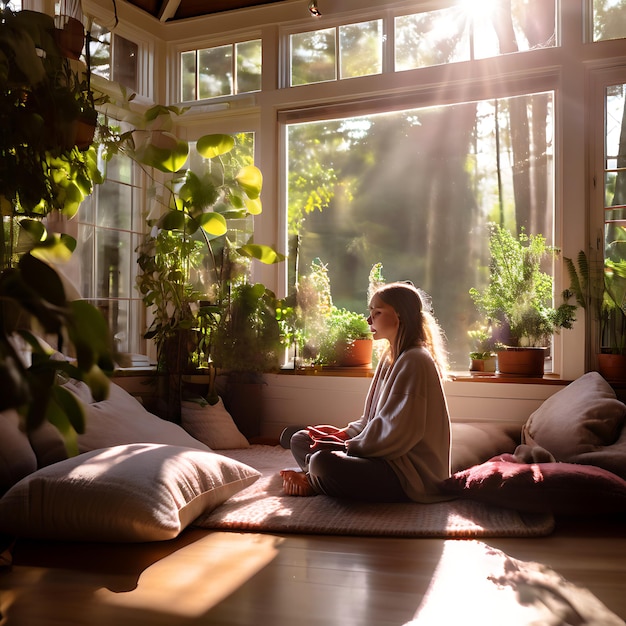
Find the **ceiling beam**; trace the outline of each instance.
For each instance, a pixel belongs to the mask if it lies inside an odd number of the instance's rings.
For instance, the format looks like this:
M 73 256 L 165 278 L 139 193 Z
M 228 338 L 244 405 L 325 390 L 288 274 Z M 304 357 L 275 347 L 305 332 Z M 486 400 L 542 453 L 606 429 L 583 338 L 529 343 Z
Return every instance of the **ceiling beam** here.
M 169 19 L 175 16 L 181 2 L 181 0 L 165 0 L 162 5 L 158 15 L 158 19 L 162 22 L 165 22 Z

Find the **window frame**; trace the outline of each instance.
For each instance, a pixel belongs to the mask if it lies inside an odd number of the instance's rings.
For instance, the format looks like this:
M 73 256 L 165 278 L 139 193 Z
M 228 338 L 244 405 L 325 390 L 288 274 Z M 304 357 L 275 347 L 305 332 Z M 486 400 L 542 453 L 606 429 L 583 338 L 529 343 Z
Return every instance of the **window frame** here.
M 280 173 L 285 169 L 284 144 L 279 119 L 280 115 L 307 115 L 318 110 L 343 110 L 352 105 L 363 109 L 390 96 L 400 101 L 409 98 L 415 106 L 459 101 L 474 81 L 473 98 L 487 94 L 514 95 L 503 91 L 505 86 L 516 86 L 518 91 L 539 85 L 555 91 L 555 180 L 556 196 L 554 241 L 564 256 L 572 257 L 593 243 L 597 230 L 602 228 L 602 210 L 591 191 L 594 158 L 588 148 L 603 135 L 597 132 L 598 100 L 594 87 L 595 73 L 611 69 L 626 71 L 622 40 L 605 40 L 591 43 L 585 17 L 592 16 L 592 0 L 559 0 L 558 47 L 531 51 L 446 66 L 444 73 L 438 66 L 391 73 L 393 58 L 388 44 L 383 47 L 383 74 L 324 83 L 287 88 L 290 72 L 287 47 L 283 43 L 289 33 L 314 29 L 307 10 L 298 3 L 278 3 L 152 28 L 159 52 L 165 48 L 167 79 L 155 75 L 162 101 L 178 104 L 176 89 L 180 83 L 178 51 L 194 47 L 208 47 L 230 41 L 261 37 L 263 49 L 262 90 L 253 95 L 225 97 L 218 102 L 196 102 L 179 125 L 188 140 L 209 132 L 256 131 L 256 161 L 264 173 L 263 214 L 255 219 L 255 239 L 273 244 L 283 252 L 287 251 L 285 185 Z M 313 26 L 317 28 L 386 17 L 386 30 L 392 16 L 414 12 L 416 4 L 398 0 L 344 0 L 340 8 L 328 7 Z M 554 370 L 563 379 L 573 379 L 587 370 L 585 316 L 579 308 L 579 320 L 573 329 L 554 336 Z M 283 296 L 286 291 L 286 270 L 280 266 L 255 267 L 255 278 Z M 568 285 L 562 263 L 556 263 L 555 293 Z M 416 6 L 429 10 L 450 5 L 450 0 L 422 0 Z M 128 10 L 125 5 L 119 6 L 120 14 Z M 90 7 L 95 0 L 84 0 Z M 394 39 L 387 33 L 387 41 Z

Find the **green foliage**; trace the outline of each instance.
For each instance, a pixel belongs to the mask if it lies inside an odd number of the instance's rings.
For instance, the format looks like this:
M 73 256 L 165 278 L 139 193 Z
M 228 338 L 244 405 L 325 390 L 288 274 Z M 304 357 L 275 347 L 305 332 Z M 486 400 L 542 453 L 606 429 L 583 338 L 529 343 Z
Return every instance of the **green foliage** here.
M 231 373 L 255 373 L 276 371 L 281 367 L 280 350 L 283 345 L 277 313 L 279 304 L 274 293 L 261 284 L 242 283 L 233 287 L 229 292 L 224 308 L 224 314 L 216 328 L 212 353 L 216 366 L 223 371 Z
M 90 387 L 95 399 L 104 399 L 108 392 L 108 375 L 114 370 L 111 344 L 106 323 L 99 310 L 84 301 L 67 302 L 63 286 L 57 273 L 46 263 L 28 253 L 21 256 L 16 267 L 4 269 L 0 275 L 0 385 L 2 392 L 0 399 L 0 410 L 14 408 L 23 416 L 26 430 L 34 429 L 48 418 L 65 436 L 69 451 L 76 453 L 75 434 L 84 430 L 84 415 L 73 395 L 58 388 L 56 384 L 60 375 L 85 381 Z M 57 336 L 65 332 L 76 351 L 76 361 L 71 363 L 54 357 L 54 351 L 30 330 L 34 320 L 46 334 Z M 27 364 L 18 346 L 19 336 L 31 350 L 31 362 Z
M 154 197 L 162 203 L 148 222 L 152 229 L 139 249 L 138 261 L 142 270 L 136 281 L 144 302 L 152 310 L 153 322 L 145 336 L 156 343 L 160 364 L 166 367 L 164 346 L 182 331 L 187 338 L 189 349 L 178 351 L 188 363 L 175 366 L 184 370 L 199 364 L 237 370 L 273 368 L 278 355 L 270 359 L 265 350 L 255 351 L 253 337 L 262 344 L 265 329 L 269 327 L 267 316 L 270 309 L 273 322 L 267 338 L 275 347 L 274 334 L 279 334 L 272 294 L 261 285 L 249 285 L 250 264 L 254 259 L 269 265 L 283 261 L 285 257 L 271 247 L 253 242 L 250 217 L 263 211 L 260 199 L 263 181 L 261 171 L 244 157 L 241 144 L 246 138 L 219 134 L 202 136 L 196 143 L 196 152 L 192 151 L 188 143 L 167 132 L 147 129 L 149 136 L 125 151 L 141 164 L 172 174 L 164 186 L 164 195 Z M 146 116 L 153 121 L 181 113 L 168 108 L 150 109 Z
M 544 236 L 521 233 L 516 238 L 507 230 L 496 224 L 491 224 L 489 241 L 490 259 L 490 272 L 488 285 L 482 292 L 475 288 L 470 289 L 470 295 L 480 312 L 494 325 L 508 327 L 514 344 L 524 346 L 538 346 L 546 344 L 552 334 L 562 328 L 571 328 L 575 317 L 576 306 L 566 302 L 572 294 L 566 290 L 563 294 L 564 301 L 557 309 L 552 306 L 553 277 L 542 270 L 541 265 L 543 261 L 554 257 L 558 252 L 555 248 L 548 246 Z
M 71 69 L 68 60 L 62 57 L 53 36 L 54 24 L 52 16 L 32 11 L 12 12 L 4 8 L 0 25 L 0 69 L 0 93 L 0 197 L 5 215 L 9 204 L 14 215 L 40 218 L 55 210 L 72 217 L 85 197 L 91 193 L 93 184 L 102 182 L 95 151 L 90 145 L 76 145 L 78 120 L 88 119 L 95 129 L 95 98 L 86 78 Z
M 295 306 L 284 302 L 278 313 L 285 345 L 295 345 L 297 357 L 305 362 L 321 365 L 329 365 L 334 363 L 343 343 L 344 345 L 357 339 L 372 338 L 368 323 L 364 315 L 333 305 L 328 267 L 318 257 L 312 261 L 309 272 L 300 278 L 295 298 Z M 382 280 L 382 264 L 372 269 L 372 275 Z
M 32 430 L 46 420 L 55 425 L 64 437 L 69 452 L 77 453 L 76 434 L 84 430 L 84 415 L 76 397 L 57 383 L 69 377 L 87 382 L 95 399 L 104 399 L 108 392 L 108 376 L 113 370 L 112 348 L 107 325 L 100 311 L 84 301 L 68 302 L 61 279 L 49 263 L 67 260 L 77 244 L 70 236 L 48 233 L 41 220 L 55 211 L 73 218 L 83 200 L 103 178 L 98 170 L 96 152 L 88 138 L 85 144 L 79 143 L 77 128 L 80 121 L 96 126 L 95 105 L 103 100 L 90 89 L 88 74 L 76 73 L 61 54 L 54 38 L 53 17 L 34 11 L 12 12 L 5 7 L 0 10 L 0 211 L 2 218 L 0 237 L 0 410 L 14 408 L 21 414 L 25 430 Z M 66 338 L 76 359 L 71 362 L 55 358 L 55 352 L 38 334 Z
M 586 310 L 590 310 L 598 325 L 598 336 L 597 347 L 600 351 L 616 354 L 626 354 L 626 260 L 615 261 L 607 258 L 603 261 L 594 262 L 589 259 L 584 251 L 579 251 L 575 264 L 571 258 L 564 258 L 570 280 L 570 289 L 575 296 L 578 304 Z
M 318 348 L 318 352 L 314 362 L 319 365 L 331 365 L 336 363 L 339 352 L 343 350 L 346 343 L 350 343 L 358 339 L 371 339 L 372 335 L 367 320 L 364 315 L 342 308 L 332 306 L 329 315 L 325 321 L 325 330 Z

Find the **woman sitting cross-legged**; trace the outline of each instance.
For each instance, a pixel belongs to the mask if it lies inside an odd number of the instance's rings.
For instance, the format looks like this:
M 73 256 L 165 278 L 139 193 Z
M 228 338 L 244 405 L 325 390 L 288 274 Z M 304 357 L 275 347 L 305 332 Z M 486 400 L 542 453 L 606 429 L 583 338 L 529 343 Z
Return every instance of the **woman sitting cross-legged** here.
M 281 470 L 285 494 L 296 496 L 310 496 L 321 494 L 342 498 L 374 502 L 398 502 L 405 501 L 432 502 L 448 499 L 437 492 L 437 485 L 450 476 L 450 420 L 442 383 L 448 370 L 441 329 L 432 314 L 423 307 L 428 296 L 409 283 L 399 282 L 381 286 L 370 299 L 368 322 L 376 340 L 385 339 L 389 345 L 378 364 L 366 398 L 363 415 L 343 428 L 327 425 L 310 426 L 296 432 L 288 442 L 292 453 L 302 471 Z

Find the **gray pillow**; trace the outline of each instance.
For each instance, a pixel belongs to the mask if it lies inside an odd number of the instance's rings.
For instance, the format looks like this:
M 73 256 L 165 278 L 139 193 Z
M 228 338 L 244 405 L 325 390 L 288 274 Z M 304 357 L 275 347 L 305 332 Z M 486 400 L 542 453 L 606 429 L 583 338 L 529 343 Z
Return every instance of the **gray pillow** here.
M 522 442 L 530 446 L 540 446 L 552 454 L 557 461 L 564 462 L 590 464 L 605 468 L 626 478 L 626 405 L 617 399 L 615 392 L 598 372 L 588 372 L 546 400 L 530 417 L 522 429 Z

